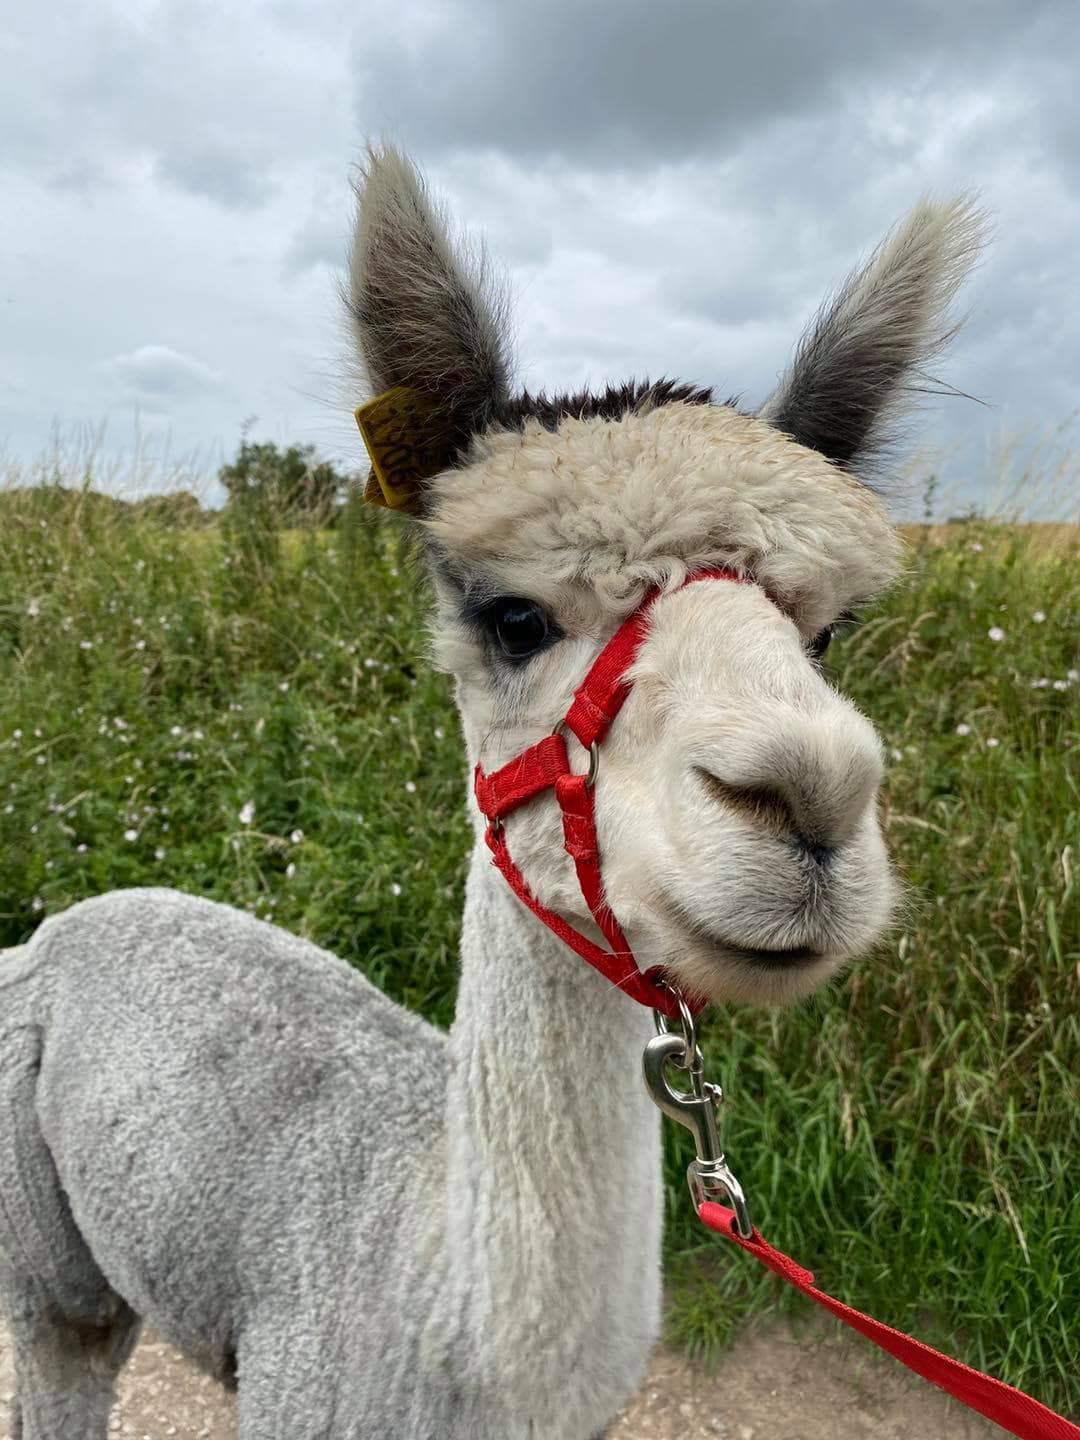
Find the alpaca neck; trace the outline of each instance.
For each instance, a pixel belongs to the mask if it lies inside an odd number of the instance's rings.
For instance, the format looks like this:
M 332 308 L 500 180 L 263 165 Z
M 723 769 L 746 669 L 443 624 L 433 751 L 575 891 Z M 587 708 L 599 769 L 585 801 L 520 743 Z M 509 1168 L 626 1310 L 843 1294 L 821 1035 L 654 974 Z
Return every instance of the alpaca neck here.
M 487 848 L 479 843 L 468 876 L 462 943 L 462 969 L 456 1016 L 451 1032 L 446 1124 L 448 1182 L 445 1213 L 448 1278 L 477 1372 L 519 1365 L 550 1404 L 552 1375 L 562 1387 L 588 1347 L 647 1351 L 658 1322 L 660 1237 L 662 1214 L 658 1114 L 645 1093 L 640 1076 L 641 1052 L 652 1031 L 651 1016 L 583 962 L 521 905 L 492 866 Z

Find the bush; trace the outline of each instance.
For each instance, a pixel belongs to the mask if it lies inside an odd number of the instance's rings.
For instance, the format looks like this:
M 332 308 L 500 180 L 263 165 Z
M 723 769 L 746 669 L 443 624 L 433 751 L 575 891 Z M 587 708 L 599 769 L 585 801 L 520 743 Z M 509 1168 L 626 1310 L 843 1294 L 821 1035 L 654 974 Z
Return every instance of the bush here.
M 334 525 L 349 482 L 348 477 L 340 475 L 329 462 L 317 461 L 314 447 L 293 445 L 282 451 L 272 442 L 255 443 L 244 438 L 236 459 L 219 470 L 218 479 L 228 492 L 227 510 L 254 501 L 266 516 L 283 526 L 326 528 Z

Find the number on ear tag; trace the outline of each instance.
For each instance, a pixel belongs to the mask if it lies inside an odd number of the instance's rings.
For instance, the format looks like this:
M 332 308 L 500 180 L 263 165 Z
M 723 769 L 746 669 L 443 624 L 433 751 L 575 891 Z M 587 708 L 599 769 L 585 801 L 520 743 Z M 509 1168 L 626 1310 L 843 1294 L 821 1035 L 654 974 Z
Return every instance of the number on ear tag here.
M 424 483 L 448 464 L 451 457 L 451 445 L 444 425 L 440 423 L 440 407 L 435 399 L 411 387 L 399 386 L 385 392 L 356 409 L 355 417 L 371 461 L 372 469 L 364 493 L 367 501 L 394 509 L 417 514 Z

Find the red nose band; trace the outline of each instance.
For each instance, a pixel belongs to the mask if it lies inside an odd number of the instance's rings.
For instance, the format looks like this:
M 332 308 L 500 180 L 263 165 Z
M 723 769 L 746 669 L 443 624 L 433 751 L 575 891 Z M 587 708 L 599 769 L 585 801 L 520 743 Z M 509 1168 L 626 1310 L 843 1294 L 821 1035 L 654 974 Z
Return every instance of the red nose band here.
M 496 865 L 516 895 L 544 924 L 582 958 L 633 999 L 672 1018 L 678 1018 L 677 1004 L 664 984 L 661 966 L 641 972 L 616 917 L 605 901 L 595 820 L 595 790 L 600 748 L 632 687 L 625 678 L 648 632 L 652 606 L 662 592 L 658 589 L 651 591 L 599 652 L 555 733 L 526 749 L 499 769 L 486 775 L 478 763 L 474 777 L 475 798 L 487 821 L 486 839 Z M 509 853 L 503 821 L 507 815 L 552 788 L 563 817 L 564 847 L 573 860 L 584 899 L 610 950 L 597 944 L 536 899 Z M 571 733 L 591 755 L 587 774 L 576 774 L 571 770 L 563 731 Z M 729 570 L 696 571 L 683 582 L 684 586 L 704 579 L 754 583 Z M 706 1002 L 690 996 L 691 1009 L 700 1010 Z

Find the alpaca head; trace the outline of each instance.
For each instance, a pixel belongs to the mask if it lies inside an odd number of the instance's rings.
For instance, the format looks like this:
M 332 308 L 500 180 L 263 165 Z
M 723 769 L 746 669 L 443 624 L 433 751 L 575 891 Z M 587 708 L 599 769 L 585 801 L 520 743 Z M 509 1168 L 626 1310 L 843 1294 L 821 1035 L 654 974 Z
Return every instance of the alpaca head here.
M 806 994 L 879 937 L 894 907 L 894 889 L 876 813 L 882 754 L 873 726 L 822 675 L 817 660 L 833 625 L 889 585 L 899 564 L 896 531 L 866 480 L 915 371 L 949 338 L 944 314 L 980 243 L 980 219 L 966 200 L 918 205 L 818 316 L 774 394 L 755 416 L 713 401 L 707 391 L 664 381 L 554 399 L 511 393 L 504 301 L 492 290 L 483 258 L 453 247 L 447 226 L 409 160 L 390 148 L 370 154 L 360 191 L 348 297 L 362 362 L 373 393 L 407 385 L 430 405 L 437 458 L 409 497 L 435 583 L 435 657 L 453 675 L 470 759 L 493 770 L 554 729 L 599 649 L 652 586 L 662 588 L 631 677 L 634 686 L 603 748 L 596 806 L 606 896 L 642 968 L 661 963 L 688 988 L 715 999 L 780 1000 Z M 549 793 L 507 819 L 509 847 L 536 897 L 586 931 L 593 931 Z M 680 583 L 696 569 L 731 568 L 752 583 Z

